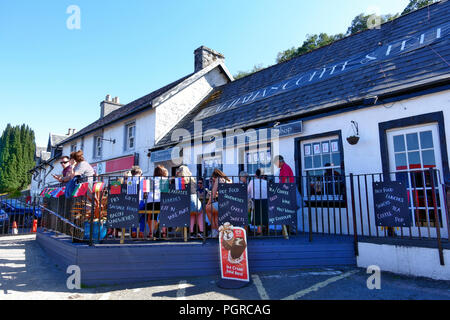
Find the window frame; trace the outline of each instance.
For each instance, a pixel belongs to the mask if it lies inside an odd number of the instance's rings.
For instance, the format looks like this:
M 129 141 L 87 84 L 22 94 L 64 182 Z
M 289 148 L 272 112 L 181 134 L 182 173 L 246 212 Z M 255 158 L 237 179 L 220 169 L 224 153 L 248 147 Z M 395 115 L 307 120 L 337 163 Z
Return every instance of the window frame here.
M 124 149 L 126 151 L 131 151 L 136 149 L 136 121 L 134 120 L 135 121 L 127 122 L 125 125 Z M 133 127 L 134 128 L 132 137 L 129 136 L 129 129 Z M 130 138 L 134 139 L 133 140 L 133 145 L 131 148 L 130 143 Z
M 346 187 L 344 151 L 342 139 L 342 130 L 338 130 L 297 138 L 295 140 L 295 160 L 296 164 L 295 168 L 297 179 L 299 192 L 302 194 L 307 207 L 315 207 L 328 208 L 335 207 L 346 208 L 347 206 Z M 309 169 L 305 168 L 304 144 L 310 144 L 313 146 L 314 143 L 320 142 L 320 148 L 322 148 L 322 141 L 330 141 L 337 140 L 340 153 L 340 164 L 332 167 L 333 168 L 339 168 L 341 177 L 343 177 L 341 193 L 340 195 L 335 195 L 330 198 L 328 195 L 325 199 L 324 195 L 308 197 L 308 191 L 304 183 L 306 180 L 306 172 L 309 170 L 324 170 L 324 167 Z M 330 144 L 328 148 L 332 148 Z
M 101 159 L 103 155 L 103 136 L 100 134 L 96 134 L 98 135 L 94 135 L 94 141 L 93 148 L 94 146 L 93 154 L 93 158 L 96 159 Z M 100 150 L 100 154 L 98 154 L 98 151 Z M 100 145 L 100 148 L 99 147 Z

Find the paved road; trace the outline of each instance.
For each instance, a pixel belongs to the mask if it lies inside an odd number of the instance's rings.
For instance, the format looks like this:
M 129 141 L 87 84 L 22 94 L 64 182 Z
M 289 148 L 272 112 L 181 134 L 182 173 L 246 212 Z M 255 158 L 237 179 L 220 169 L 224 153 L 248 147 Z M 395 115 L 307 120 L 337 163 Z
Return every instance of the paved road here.
M 11 299 L 45 299 L 100 300 L 144 299 L 213 300 L 222 299 L 226 300 L 245 299 L 257 300 L 262 299 L 362 299 L 366 300 L 407 299 L 425 300 L 430 299 L 450 300 L 450 281 L 438 281 L 400 276 L 388 273 L 382 273 L 381 282 L 381 290 L 368 290 L 366 283 L 368 276 L 364 270 L 356 268 L 330 268 L 308 269 L 254 274 L 252 284 L 240 290 L 223 290 L 216 286 L 217 277 L 189 278 L 166 281 L 154 281 L 141 284 L 81 289 L 72 291 L 66 288 L 66 274 L 50 261 L 31 235 L 9 238 L 0 238 L 0 300 Z

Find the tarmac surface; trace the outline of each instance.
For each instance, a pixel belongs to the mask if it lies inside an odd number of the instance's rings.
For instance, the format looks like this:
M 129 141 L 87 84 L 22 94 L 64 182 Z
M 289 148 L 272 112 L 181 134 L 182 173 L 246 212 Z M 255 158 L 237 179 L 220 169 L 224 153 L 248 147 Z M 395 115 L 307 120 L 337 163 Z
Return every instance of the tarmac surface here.
M 211 277 L 193 278 L 188 275 L 183 279 L 177 279 L 162 281 L 154 281 L 129 285 L 107 286 L 69 290 L 66 284 L 69 274 L 57 267 L 47 256 L 35 240 L 35 236 L 0 237 L 0 300 L 167 300 L 300 300 L 450 300 L 450 281 L 439 281 L 423 278 L 406 277 L 385 272 L 381 272 L 381 290 L 367 288 L 367 280 L 370 275 L 363 269 L 355 268 L 317 268 L 252 274 L 252 283 L 242 289 L 228 290 L 219 288 L 216 283 L 220 277 Z

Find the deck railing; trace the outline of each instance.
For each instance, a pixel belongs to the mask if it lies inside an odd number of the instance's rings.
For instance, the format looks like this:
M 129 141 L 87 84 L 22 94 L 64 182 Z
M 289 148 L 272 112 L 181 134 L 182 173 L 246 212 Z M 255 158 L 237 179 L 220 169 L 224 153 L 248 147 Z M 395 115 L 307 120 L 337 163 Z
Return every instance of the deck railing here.
M 247 230 L 248 236 L 257 238 L 274 237 L 288 238 L 293 235 L 307 236 L 312 242 L 315 234 L 324 234 L 340 236 L 353 236 L 355 240 L 355 250 L 357 254 L 357 242 L 360 237 L 392 238 L 436 241 L 442 257 L 442 241 L 448 241 L 450 227 L 448 213 L 447 190 L 450 190 L 442 181 L 440 172 L 434 169 L 403 172 L 340 175 L 336 172 L 325 171 L 320 174 L 294 177 L 287 181 L 283 178 L 270 176 L 259 179 L 250 176 L 246 183 L 251 185 Z M 105 183 L 102 190 L 74 198 L 58 197 L 41 197 L 39 206 L 42 212 L 42 228 L 71 236 L 76 241 L 85 241 L 91 244 L 98 243 L 133 242 L 166 240 L 193 241 L 216 237 L 214 216 L 209 213 L 216 211 L 218 206 L 208 203 L 212 184 L 209 178 L 195 177 L 196 181 L 202 179 L 206 189 L 205 193 L 198 191 L 193 194 L 199 199 L 201 209 L 194 213 L 191 209 L 191 224 L 187 226 L 173 227 L 163 227 L 160 222 L 160 205 L 155 196 L 155 177 L 141 177 L 151 181 L 150 192 L 141 193 L 140 224 L 134 228 L 107 229 L 109 187 L 114 180 L 125 183 L 127 178 L 119 177 L 95 177 L 90 179 L 91 188 L 97 182 Z M 411 226 L 403 227 L 381 227 L 376 225 L 375 207 L 373 191 L 374 183 L 387 181 L 402 181 L 406 191 L 411 221 Z M 296 185 L 297 218 L 295 225 L 287 226 L 272 224 L 268 222 L 268 200 L 267 187 L 270 182 L 288 182 Z M 244 183 L 239 176 L 230 177 L 232 183 Z M 169 185 L 175 184 L 175 177 L 167 177 Z

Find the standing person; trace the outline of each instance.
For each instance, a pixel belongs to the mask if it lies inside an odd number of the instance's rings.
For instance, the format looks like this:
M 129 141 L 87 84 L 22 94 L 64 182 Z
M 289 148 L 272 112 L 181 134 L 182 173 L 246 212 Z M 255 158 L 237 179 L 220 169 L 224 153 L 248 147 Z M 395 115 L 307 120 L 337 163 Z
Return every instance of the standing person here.
M 268 184 L 266 179 L 264 178 L 262 169 L 257 169 L 255 174 L 255 178 L 253 182 L 253 197 L 255 205 L 255 218 L 254 223 L 258 228 L 258 234 L 262 234 L 262 226 L 268 226 Z
M 253 220 L 253 193 L 253 184 L 249 177 L 248 173 L 244 171 L 241 171 L 239 175 L 240 182 L 245 184 L 247 185 L 248 203 L 248 220 L 250 226 Z
M 284 183 L 295 183 L 294 175 L 292 170 L 290 166 L 289 165 L 285 163 L 284 158 L 280 155 L 279 155 L 274 158 L 274 163 L 280 170 L 279 176 L 281 181 L 279 182 Z M 296 198 L 297 196 L 297 205 L 301 204 L 303 201 L 300 194 L 299 193 L 297 189 L 296 194 L 297 192 Z M 289 232 L 287 228 L 287 226 L 283 226 L 283 233 L 287 232 L 286 233 L 285 237 L 287 237 L 287 233 Z M 297 218 L 301 215 L 298 215 L 297 217 Z
M 145 215 L 140 215 L 139 222 L 139 238 L 144 238 L 145 224 Z M 137 179 L 139 179 L 142 175 L 142 171 L 140 167 L 138 166 L 133 166 L 130 172 L 131 176 Z M 143 210 L 144 208 L 142 185 L 140 186 L 139 199 L 139 210 Z M 136 238 L 136 230 L 134 227 L 132 230 L 132 238 Z
M 68 156 L 62 156 L 60 159 L 60 163 L 63 169 L 61 175 L 52 175 L 58 182 L 66 184 L 70 179 L 71 174 L 73 169 Z
M 208 202 L 206 206 L 206 211 L 208 218 L 211 223 L 211 229 L 212 227 L 211 236 L 214 238 L 218 237 L 219 234 L 218 229 L 218 193 L 219 183 L 232 183 L 231 179 L 230 179 L 220 170 L 216 168 L 212 174 L 211 178 L 211 182 L 212 186 L 211 195 Z
M 207 195 L 208 191 L 204 184 L 204 180 L 203 178 L 199 178 L 197 182 L 197 193 L 200 199 L 205 199 L 206 195 Z
M 147 196 L 146 210 L 151 212 L 148 216 L 147 222 L 150 229 L 149 237 L 154 237 L 154 233 L 158 228 L 158 222 L 159 214 L 154 211 L 160 211 L 161 192 L 160 185 L 162 179 L 168 179 L 168 171 L 163 165 L 158 165 L 154 170 L 153 174 L 153 178 L 150 179 L 150 191 Z M 167 229 L 164 227 L 162 233 L 165 234 Z
M 279 155 L 274 158 L 274 163 L 280 170 L 279 176 L 281 180 L 280 182 L 283 183 L 294 183 L 295 181 L 293 172 L 290 166 L 285 163 L 284 158 L 280 155 Z
M 193 238 L 194 236 L 193 231 L 196 220 L 200 233 L 198 233 L 198 238 L 203 238 L 203 232 L 204 228 L 203 221 L 203 214 L 200 200 L 198 198 L 197 194 L 197 190 L 196 179 L 193 177 L 191 172 L 187 166 L 183 165 L 176 170 L 176 176 L 185 180 L 185 184 L 190 194 L 190 237 Z

